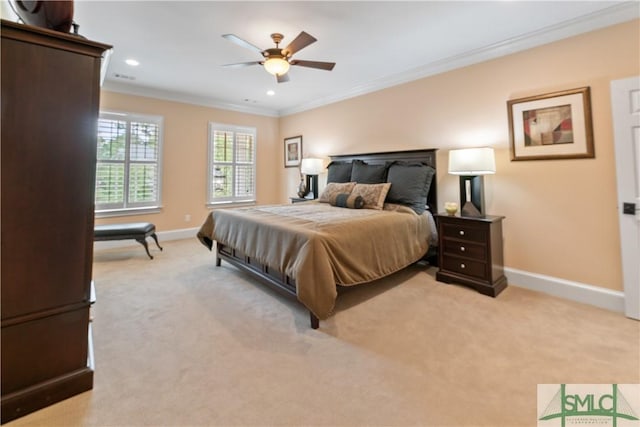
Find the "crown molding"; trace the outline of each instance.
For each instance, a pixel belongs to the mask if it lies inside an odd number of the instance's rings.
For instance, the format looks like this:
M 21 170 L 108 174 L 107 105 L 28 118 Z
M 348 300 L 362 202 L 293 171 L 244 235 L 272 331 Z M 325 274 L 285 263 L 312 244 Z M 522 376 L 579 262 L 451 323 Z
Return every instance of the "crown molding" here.
M 280 117 L 277 110 L 230 103 L 213 98 L 163 90 L 148 87 L 109 81 L 105 81 L 102 87 L 103 90 L 125 94 L 178 102 L 239 112 L 264 116 L 273 117 Z
M 370 93 L 398 85 L 504 56 L 581 34 L 635 19 L 640 18 L 640 3 L 633 1 L 616 4 L 606 9 L 532 32 L 481 48 L 439 60 L 418 68 L 363 84 L 343 93 L 321 98 L 298 106 L 277 111 L 280 116 L 286 116 Z
M 231 103 L 212 98 L 110 81 L 105 81 L 103 86 L 104 90 L 127 94 L 185 103 L 271 117 L 281 117 L 309 110 L 402 84 L 467 66 L 483 62 L 567 38 L 635 19 L 640 18 L 640 3 L 635 0 L 616 4 L 608 8 L 586 15 L 478 49 L 438 60 L 420 67 L 401 73 L 364 83 L 339 94 L 323 97 L 294 107 L 278 110 Z

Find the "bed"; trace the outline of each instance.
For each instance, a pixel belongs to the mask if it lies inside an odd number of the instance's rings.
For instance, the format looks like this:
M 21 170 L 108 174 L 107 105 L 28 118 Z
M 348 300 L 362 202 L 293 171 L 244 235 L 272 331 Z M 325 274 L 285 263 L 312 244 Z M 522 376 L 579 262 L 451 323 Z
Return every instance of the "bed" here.
M 433 263 L 437 257 L 434 242 L 437 242 L 431 212 L 435 213 L 437 208 L 436 164 L 435 149 L 331 156 L 327 184 L 319 200 L 287 205 L 274 205 L 227 209 L 216 209 L 209 214 L 197 234 L 198 239 L 212 251 L 215 245 L 217 267 L 224 260 L 300 302 L 309 310 L 311 327 L 315 329 L 319 327 L 319 320 L 330 316 L 334 308 L 338 286 L 351 286 L 366 283 L 387 276 L 423 259 Z

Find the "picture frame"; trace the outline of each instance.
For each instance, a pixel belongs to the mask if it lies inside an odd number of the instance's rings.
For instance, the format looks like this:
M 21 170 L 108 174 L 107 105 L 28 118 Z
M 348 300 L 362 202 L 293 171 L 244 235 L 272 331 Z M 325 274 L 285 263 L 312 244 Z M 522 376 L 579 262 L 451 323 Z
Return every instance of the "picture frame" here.
M 591 158 L 595 158 L 590 93 L 590 86 L 573 89 L 506 101 L 507 102 L 511 156 L 511 161 Z
M 284 139 L 284 162 L 285 168 L 293 167 L 297 167 L 300 165 L 302 157 L 302 136 L 298 136 L 290 137 Z

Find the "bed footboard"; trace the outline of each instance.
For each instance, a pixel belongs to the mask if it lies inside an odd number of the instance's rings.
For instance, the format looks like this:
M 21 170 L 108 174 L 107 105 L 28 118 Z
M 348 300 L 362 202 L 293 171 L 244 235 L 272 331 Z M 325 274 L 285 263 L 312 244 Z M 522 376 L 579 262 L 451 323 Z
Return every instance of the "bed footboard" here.
M 298 301 L 296 291 L 296 284 L 294 279 L 277 270 L 262 264 L 238 250 L 216 242 L 216 266 L 221 266 L 222 259 L 257 278 L 264 283 L 288 297 Z M 318 329 L 319 325 L 319 319 L 309 310 L 311 328 Z

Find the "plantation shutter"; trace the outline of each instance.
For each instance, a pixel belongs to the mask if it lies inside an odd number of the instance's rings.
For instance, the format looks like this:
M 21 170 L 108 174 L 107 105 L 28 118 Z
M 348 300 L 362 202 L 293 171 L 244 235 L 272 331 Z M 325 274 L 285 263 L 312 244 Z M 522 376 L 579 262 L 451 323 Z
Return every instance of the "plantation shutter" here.
M 128 203 L 130 206 L 151 205 L 155 204 L 158 199 L 158 148 L 159 128 L 158 124 L 133 122 L 131 124 L 131 134 L 129 172 L 129 182 Z
M 236 197 L 243 199 L 253 199 L 255 186 L 254 181 L 254 151 L 253 147 L 254 143 L 254 139 L 252 134 L 242 133 L 236 133 L 236 161 L 237 165 L 236 174 Z
M 120 207 L 124 204 L 125 184 L 124 186 L 125 170 L 125 158 L 126 136 L 127 123 L 125 121 L 105 119 L 100 118 L 98 124 L 98 136 L 95 201 L 96 207 L 107 208 L 115 208 Z
M 161 131 L 162 117 L 146 116 L 122 113 L 101 113 L 98 123 L 98 138 L 96 174 L 96 193 L 95 197 L 96 211 L 121 210 L 160 206 L 160 171 Z
M 255 201 L 255 129 L 210 123 L 210 153 L 208 199 L 208 203 L 249 202 Z

